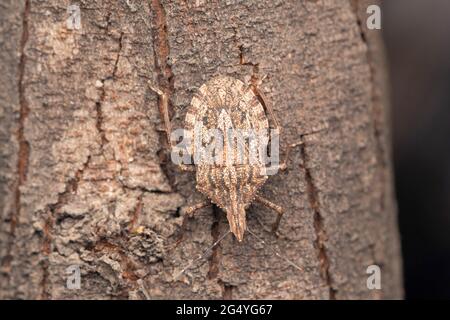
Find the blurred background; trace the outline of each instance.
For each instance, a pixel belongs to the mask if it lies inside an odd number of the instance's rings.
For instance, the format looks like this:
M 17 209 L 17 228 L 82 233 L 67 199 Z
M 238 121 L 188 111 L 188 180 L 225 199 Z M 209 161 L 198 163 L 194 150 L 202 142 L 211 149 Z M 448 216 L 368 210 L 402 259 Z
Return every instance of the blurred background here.
M 399 219 L 402 242 L 404 265 L 405 295 L 407 299 L 428 298 L 450 299 L 450 98 L 450 0 L 401 0 L 385 1 L 382 8 L 383 20 L 382 28 L 384 35 L 390 69 L 394 153 L 396 188 L 399 210 Z

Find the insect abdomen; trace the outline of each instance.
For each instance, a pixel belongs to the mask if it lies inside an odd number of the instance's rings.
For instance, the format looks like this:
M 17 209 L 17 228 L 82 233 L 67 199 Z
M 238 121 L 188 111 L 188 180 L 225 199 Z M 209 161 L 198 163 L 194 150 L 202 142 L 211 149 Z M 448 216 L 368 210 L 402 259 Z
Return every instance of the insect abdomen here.
M 220 167 L 211 165 L 199 165 L 197 168 L 197 189 L 204 194 L 220 207 L 224 209 L 230 204 L 230 196 L 236 195 L 236 200 L 244 205 L 248 205 L 252 200 L 257 191 L 264 183 L 268 178 L 261 175 L 260 167 L 247 165 L 227 166 Z

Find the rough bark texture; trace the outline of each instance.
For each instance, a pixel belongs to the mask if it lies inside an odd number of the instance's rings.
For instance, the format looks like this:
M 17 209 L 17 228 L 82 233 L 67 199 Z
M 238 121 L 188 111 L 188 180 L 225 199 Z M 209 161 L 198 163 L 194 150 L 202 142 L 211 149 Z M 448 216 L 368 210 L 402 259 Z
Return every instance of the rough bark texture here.
M 223 298 L 351 299 L 402 298 L 401 263 L 392 185 L 388 124 L 386 120 L 385 77 L 379 31 L 365 31 L 366 3 L 348 0 L 294 1 L 278 0 L 230 1 L 80 1 L 82 30 L 67 30 L 66 25 L 68 1 L 8 0 L 1 3 L 0 126 L 1 153 L 0 164 L 0 256 L 1 260 L 0 297 L 38 299 L 109 298 Z M 231 75 L 243 80 L 252 75 L 268 75 L 260 88 L 272 103 L 282 128 L 281 148 L 300 139 L 306 144 L 292 152 L 289 170 L 271 178 L 261 191 L 264 196 L 284 206 L 287 210 L 276 236 L 266 230 L 276 218 L 274 213 L 258 205 L 251 206 L 248 213 L 248 227 L 266 241 L 265 245 L 248 235 L 240 245 L 229 235 L 203 261 L 175 281 L 172 277 L 228 229 L 224 213 L 206 207 L 193 220 L 180 216 L 180 208 L 202 198 L 195 190 L 194 174 L 180 172 L 169 160 L 158 108 L 158 98 L 145 84 L 150 79 L 169 95 L 173 128 L 180 127 L 194 90 L 211 77 L 222 74 Z M 366 267 L 376 263 L 382 267 L 382 290 L 367 290 Z M 82 278 L 80 291 L 66 289 L 66 267 L 79 264 Z M 273 253 L 274 249 L 303 268 L 301 272 Z M 303 134 L 324 128 L 322 132 L 310 135 Z

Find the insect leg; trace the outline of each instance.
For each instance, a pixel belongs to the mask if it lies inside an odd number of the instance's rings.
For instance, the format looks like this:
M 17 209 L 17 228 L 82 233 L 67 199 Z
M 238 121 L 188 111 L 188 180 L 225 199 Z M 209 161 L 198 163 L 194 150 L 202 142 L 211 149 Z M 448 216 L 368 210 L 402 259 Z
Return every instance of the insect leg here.
M 286 151 L 286 153 L 284 161 L 280 163 L 279 168 L 282 172 L 283 171 L 287 169 L 287 162 L 288 164 L 290 154 L 293 148 L 303 145 L 304 145 L 303 137 L 306 136 L 319 133 L 320 132 L 322 132 L 326 130 L 326 128 L 322 128 L 324 129 L 320 129 L 313 132 L 307 133 L 301 135 L 301 140 L 298 142 L 291 144 L 288 145 Z
M 211 205 L 211 202 L 208 200 L 207 200 L 188 207 L 183 210 L 185 214 L 189 216 L 189 217 L 193 217 L 194 213 L 198 210 L 200 209 Z
M 275 128 L 279 133 L 280 131 L 280 127 L 276 118 L 271 104 L 262 91 L 258 87 L 266 77 L 266 76 L 261 77 L 257 76 L 252 76 L 252 78 L 250 81 L 250 87 L 258 98 L 271 119 L 274 124 Z
M 292 149 L 298 146 L 303 144 L 303 142 L 299 142 L 297 143 L 291 144 L 287 146 L 286 154 L 284 160 L 278 164 L 277 165 L 273 164 L 272 166 L 272 164 L 268 167 L 266 167 L 264 172 L 265 172 L 266 175 L 269 172 L 278 171 L 276 170 L 284 171 L 287 169 L 288 165 L 289 158 L 291 153 Z
M 200 255 L 195 259 L 193 260 L 177 274 L 174 278 L 174 280 L 176 280 L 185 272 L 189 269 L 196 263 L 200 261 L 205 258 L 207 254 L 223 240 L 231 231 L 229 230 L 226 232 L 221 236 L 208 248 Z
M 261 196 L 257 195 L 256 194 L 255 201 L 256 201 L 273 210 L 277 212 L 277 215 L 278 213 L 277 219 L 272 228 L 272 231 L 275 232 L 278 228 L 281 218 L 284 213 L 284 209 L 276 204 L 268 200 Z
M 153 86 L 151 82 L 149 80 L 148 84 L 151 90 L 158 94 L 159 100 L 159 110 L 163 118 L 168 144 L 172 147 L 170 136 L 171 132 L 171 125 L 169 115 L 169 103 L 167 94 L 164 91 L 157 87 Z
M 159 100 L 159 108 L 163 118 L 167 138 L 167 142 L 170 146 L 172 150 L 174 147 L 173 143 L 170 138 L 171 132 L 171 124 L 169 116 L 168 103 L 168 99 L 167 94 L 163 92 L 160 88 L 153 86 L 149 80 L 148 84 L 151 90 L 158 94 Z M 195 172 L 195 166 L 191 165 L 179 164 L 180 169 L 184 171 Z
M 287 146 L 286 153 L 284 161 L 280 163 L 279 168 L 281 171 L 285 171 L 287 168 L 290 155 L 292 149 L 303 144 L 303 142 L 296 142 L 298 143 L 291 144 Z
M 280 132 L 280 127 L 276 118 L 271 104 L 264 94 L 255 86 L 255 90 L 257 95 L 259 96 L 263 106 L 266 110 L 275 126 L 275 129 L 279 131 L 277 132 Z

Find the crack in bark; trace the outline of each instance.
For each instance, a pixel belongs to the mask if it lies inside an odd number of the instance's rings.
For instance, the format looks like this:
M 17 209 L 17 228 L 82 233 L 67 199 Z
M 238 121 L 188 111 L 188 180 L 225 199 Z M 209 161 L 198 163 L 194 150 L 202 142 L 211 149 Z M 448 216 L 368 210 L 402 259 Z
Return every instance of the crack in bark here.
M 217 278 L 219 272 L 219 268 L 221 257 L 221 251 L 220 244 L 218 244 L 212 248 L 212 252 L 211 257 L 209 261 L 209 270 L 207 276 L 209 280 Z M 214 219 L 211 226 L 211 230 L 212 244 L 216 243 L 219 238 L 220 234 L 220 223 L 221 211 L 217 206 L 213 204 L 213 215 Z M 220 282 L 220 278 L 218 281 Z
M 99 100 L 96 103 L 96 127 L 101 139 L 101 150 L 103 151 L 104 146 L 108 141 L 106 137 L 105 132 L 103 128 L 103 113 L 102 106 L 105 100 L 106 96 L 105 81 L 112 79 L 114 82 L 118 67 L 118 63 L 120 58 L 123 45 L 122 43 L 123 37 L 123 33 L 121 33 L 118 43 L 118 52 L 116 58 L 114 62 L 113 69 L 111 76 L 109 76 L 101 80 L 102 85 L 101 87 Z
M 119 42 L 118 51 L 114 65 L 112 76 L 113 81 L 115 79 L 118 68 L 118 63 L 120 59 L 122 50 L 123 48 L 123 38 L 124 34 L 122 33 L 121 32 L 118 42 Z
M 85 170 L 88 168 L 90 162 L 91 156 L 89 156 L 83 165 L 67 183 L 64 191 L 58 194 L 56 203 L 48 205 L 46 209 L 43 212 L 44 216 L 47 216 L 44 222 L 42 251 L 45 258 L 42 262 L 43 276 L 41 282 L 41 298 L 46 300 L 51 299 L 51 294 L 48 287 L 49 267 L 49 263 L 48 258 L 51 252 L 52 237 L 52 233 L 55 222 L 56 221 L 58 212 L 62 206 L 66 203 L 71 194 L 76 193 L 78 189 L 78 185 L 82 178 Z
M 379 125 L 378 120 L 383 117 L 383 111 L 377 108 L 376 79 L 376 70 L 374 66 L 372 54 L 370 48 L 370 44 L 365 33 L 359 14 L 359 6 L 358 1 L 354 0 L 350 0 L 350 4 L 354 14 L 359 30 L 360 35 L 362 40 L 366 47 L 366 57 L 367 63 L 369 67 L 371 88 L 371 100 L 372 106 L 374 138 L 375 138 L 377 154 L 376 154 L 378 163 L 380 163 L 384 168 L 386 165 L 385 157 L 384 155 L 383 144 L 381 140 L 382 132 Z
M 222 299 L 225 300 L 232 300 L 233 298 L 233 290 L 237 287 L 230 284 L 226 283 L 222 281 L 218 282 L 221 284 L 223 289 L 222 290 Z
M 132 215 L 130 221 L 129 228 L 128 228 L 131 233 L 135 227 L 136 223 L 138 220 L 142 212 L 143 206 L 143 200 L 144 192 L 142 192 L 138 197 L 136 206 L 135 207 L 132 213 Z
M 122 271 L 121 276 L 125 281 L 125 285 L 121 284 L 123 287 L 121 291 L 116 295 L 121 299 L 125 299 L 129 298 L 129 291 L 138 288 L 141 277 L 135 272 L 138 268 L 136 264 L 127 254 L 127 245 L 120 242 L 122 236 L 117 238 L 111 238 L 109 239 L 103 238 L 99 240 L 94 243 L 89 244 L 86 248 L 86 250 L 103 255 L 114 252 L 118 254 L 119 260 L 113 259 L 120 264 Z M 113 297 L 114 295 L 110 295 Z
M 6 254 L 2 262 L 2 267 L 9 271 L 12 261 L 12 249 L 15 237 L 17 225 L 21 212 L 21 188 L 25 183 L 27 179 L 28 166 L 29 162 L 30 145 L 25 136 L 25 122 L 29 113 L 29 108 L 25 93 L 24 76 L 25 78 L 25 67 L 27 58 L 25 53 L 25 49 L 29 36 L 29 29 L 28 20 L 30 12 L 30 0 L 26 0 L 24 6 L 22 17 L 22 31 L 20 43 L 20 55 L 18 69 L 18 81 L 17 83 L 20 109 L 19 110 L 19 116 L 17 136 L 17 140 L 19 145 L 17 159 L 17 174 L 18 176 L 16 186 L 14 192 L 14 207 L 10 215 L 10 237 Z
M 362 22 L 359 16 L 359 7 L 358 0 L 349 0 L 350 4 L 350 6 L 355 16 L 356 21 L 358 26 L 360 35 L 363 42 L 367 45 L 367 39 L 364 31 L 362 27 Z
M 172 105 L 171 100 L 171 96 L 174 90 L 174 76 L 171 67 L 168 62 L 170 51 L 167 28 L 166 14 L 163 6 L 159 0 L 152 0 L 150 3 L 150 9 L 153 13 L 152 20 L 153 42 L 153 48 L 155 68 L 159 88 L 167 98 L 167 106 L 170 118 L 171 109 Z M 170 172 L 168 167 L 169 157 L 163 149 L 170 148 L 170 142 L 166 140 L 166 135 L 159 131 L 159 139 L 161 148 L 157 153 L 160 159 L 160 164 L 161 168 L 168 180 L 171 187 L 175 190 L 175 181 L 174 177 Z M 164 105 L 161 97 L 158 97 L 158 107 L 162 122 L 164 122 Z
M 257 74 L 259 71 L 259 63 L 254 63 L 245 60 L 244 51 L 244 47 L 245 46 L 241 45 L 239 47 L 239 60 L 240 65 L 249 66 L 253 67 L 255 73 Z
M 327 240 L 327 235 L 324 227 L 323 218 L 320 211 L 320 206 L 318 194 L 318 191 L 314 183 L 311 172 L 307 165 L 308 157 L 304 140 L 300 147 L 302 166 L 304 170 L 307 187 L 308 200 L 314 213 L 313 219 L 314 229 L 316 237 L 315 242 L 315 246 L 318 252 L 319 265 L 320 269 L 320 276 L 325 282 L 329 289 L 329 300 L 335 300 L 337 290 L 332 287 L 332 281 L 330 271 L 330 263 L 325 244 Z
M 103 89 L 99 102 L 98 100 L 96 103 L 96 127 L 101 139 L 101 143 L 100 148 L 103 150 L 105 144 L 108 142 L 106 138 L 104 130 L 102 128 L 103 119 L 102 106 L 102 102 L 104 101 L 105 93 Z
M 243 66 L 248 66 L 252 68 L 252 74 L 250 79 L 250 83 L 253 89 L 257 90 L 258 85 L 261 80 L 259 76 L 259 63 L 254 63 L 250 61 L 246 61 L 245 58 L 244 53 L 244 49 L 243 45 L 239 45 L 239 64 Z
M 359 2 L 356 0 L 349 0 L 358 26 L 362 42 L 366 45 L 366 58 L 370 73 L 371 95 L 370 101 L 372 105 L 373 133 L 375 144 L 375 154 L 377 162 L 381 166 L 377 169 L 380 171 L 379 176 L 379 181 L 381 185 L 381 192 L 380 196 L 381 200 L 380 207 L 380 212 L 384 212 L 385 210 L 387 200 L 385 188 L 386 182 L 388 178 L 386 171 L 388 162 L 387 158 L 388 156 L 384 147 L 383 139 L 382 122 L 385 118 L 384 112 L 382 108 L 382 105 L 376 92 L 376 70 L 373 56 L 372 55 L 370 43 L 363 27 L 359 12 Z
M 136 187 L 129 186 L 122 181 L 120 179 L 119 182 L 124 189 L 134 191 L 140 191 L 143 193 L 162 194 L 173 194 L 173 192 L 159 189 L 151 189 L 141 186 L 134 186 Z
M 169 98 L 174 88 L 172 68 L 168 63 L 169 55 L 170 51 L 167 31 L 166 14 L 164 8 L 159 0 L 152 0 L 151 5 L 151 9 L 153 9 L 154 15 L 153 25 L 154 37 L 154 54 L 156 71 L 158 75 L 158 80 L 159 84 Z

